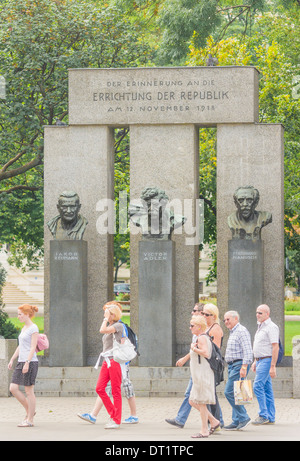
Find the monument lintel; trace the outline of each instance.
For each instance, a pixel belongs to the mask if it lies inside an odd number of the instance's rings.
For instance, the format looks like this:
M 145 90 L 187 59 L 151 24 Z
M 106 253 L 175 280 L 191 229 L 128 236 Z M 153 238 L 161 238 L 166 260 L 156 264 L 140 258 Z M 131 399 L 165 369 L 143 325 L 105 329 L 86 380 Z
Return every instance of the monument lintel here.
M 259 73 L 256 68 L 249 66 L 235 67 L 220 67 L 141 68 L 117 69 L 69 69 L 69 123 L 74 125 L 81 124 L 104 124 L 113 126 L 137 124 L 141 125 L 150 124 L 187 124 L 210 125 L 220 123 L 253 123 L 258 122 L 258 79 Z

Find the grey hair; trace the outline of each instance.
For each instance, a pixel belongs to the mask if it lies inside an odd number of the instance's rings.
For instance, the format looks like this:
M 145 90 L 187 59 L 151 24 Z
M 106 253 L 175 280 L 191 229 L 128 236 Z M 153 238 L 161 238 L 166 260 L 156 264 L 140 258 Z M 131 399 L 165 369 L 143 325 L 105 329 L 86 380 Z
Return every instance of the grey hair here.
M 239 322 L 240 318 L 240 316 L 238 312 L 233 310 L 230 311 L 227 311 L 225 315 L 227 314 L 232 317 L 235 318 L 237 318 Z

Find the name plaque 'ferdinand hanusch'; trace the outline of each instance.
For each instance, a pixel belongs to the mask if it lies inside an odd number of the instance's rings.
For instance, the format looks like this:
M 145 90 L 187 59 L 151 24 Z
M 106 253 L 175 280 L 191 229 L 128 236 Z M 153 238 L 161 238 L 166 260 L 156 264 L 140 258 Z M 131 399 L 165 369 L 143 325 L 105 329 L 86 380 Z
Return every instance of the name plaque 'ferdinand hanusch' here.
M 142 68 L 122 69 L 70 69 L 69 74 L 69 124 L 96 124 L 117 125 L 136 124 L 205 123 L 231 123 L 237 120 L 241 123 L 251 123 L 258 122 L 258 71 L 253 67 L 227 67 Z

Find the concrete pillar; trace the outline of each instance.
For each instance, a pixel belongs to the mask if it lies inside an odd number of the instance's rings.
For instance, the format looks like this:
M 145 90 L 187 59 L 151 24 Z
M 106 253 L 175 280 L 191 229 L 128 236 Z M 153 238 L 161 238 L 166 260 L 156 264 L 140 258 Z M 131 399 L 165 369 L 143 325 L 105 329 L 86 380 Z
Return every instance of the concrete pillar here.
M 195 225 L 195 206 L 198 195 L 199 160 L 198 131 L 194 125 L 139 126 L 133 124 L 130 129 L 130 170 L 131 174 L 130 185 L 131 189 L 130 196 L 131 201 L 140 198 L 141 191 L 148 186 L 156 186 L 164 190 L 168 196 L 170 201 L 176 200 L 182 204 L 182 214 L 188 211 L 188 207 L 193 205 L 192 216 L 192 224 Z M 176 353 L 177 357 L 185 353 L 191 338 L 188 326 L 189 324 L 191 310 L 198 299 L 199 259 L 199 246 L 186 240 L 192 235 L 187 235 L 186 225 L 181 235 L 173 235 L 175 247 L 176 323 L 175 327 L 176 345 Z M 138 243 L 141 236 L 131 235 L 131 324 L 138 334 L 140 343 L 143 341 L 143 332 L 138 332 L 138 266 Z M 163 310 L 164 306 L 152 305 L 153 310 Z M 155 343 L 155 331 L 153 338 Z
M 103 314 L 101 308 L 113 295 L 113 233 L 107 233 L 100 234 L 97 229 L 97 222 L 103 213 L 107 199 L 113 200 L 113 165 L 114 161 L 113 150 L 113 130 L 106 126 L 77 126 L 55 127 L 45 127 L 45 191 L 45 294 L 45 333 L 49 332 L 49 242 L 52 238 L 46 223 L 58 214 L 56 207 L 59 194 L 65 190 L 73 190 L 78 193 L 82 205 L 80 213 L 89 221 L 83 239 L 87 241 L 88 262 L 87 267 L 88 295 L 87 328 L 87 364 L 94 365 L 97 359 L 101 345 L 101 337 L 99 329 Z M 70 316 L 69 322 L 76 322 L 76 318 Z
M 231 238 L 231 233 L 227 223 L 227 217 L 236 210 L 233 198 L 234 191 L 240 186 L 251 185 L 258 189 L 260 193 L 260 200 L 256 209 L 260 211 L 268 211 L 272 213 L 273 221 L 262 230 L 262 239 L 264 243 L 264 302 L 270 306 L 272 320 L 279 326 L 282 343 L 284 343 L 284 189 L 283 154 L 283 127 L 278 124 L 221 124 L 217 128 L 217 248 L 218 306 L 222 317 L 226 311 L 232 307 L 228 305 L 228 242 Z
M 300 336 L 295 336 L 292 341 L 293 345 L 292 353 L 293 361 L 293 398 L 300 398 Z
M 8 339 L 0 338 L 0 397 L 8 397 L 10 394 L 9 389 L 13 370 L 8 370 L 8 364 L 12 356 L 16 349 L 18 344 L 16 339 Z M 16 360 L 15 363 L 16 365 Z

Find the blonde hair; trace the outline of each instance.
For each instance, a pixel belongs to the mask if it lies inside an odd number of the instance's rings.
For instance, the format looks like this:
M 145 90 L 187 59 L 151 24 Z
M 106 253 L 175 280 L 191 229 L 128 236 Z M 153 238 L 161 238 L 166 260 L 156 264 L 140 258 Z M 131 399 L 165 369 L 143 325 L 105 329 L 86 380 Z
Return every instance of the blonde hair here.
M 208 303 L 204 305 L 203 310 L 205 309 L 209 311 L 209 312 L 215 316 L 215 320 L 218 324 L 220 323 L 219 318 L 219 310 L 217 306 L 211 303 Z
M 22 313 L 29 316 L 29 318 L 33 318 L 35 314 L 35 312 L 38 312 L 38 307 L 32 305 L 26 304 L 24 304 L 18 307 L 18 309 L 22 311 Z
M 116 322 L 120 320 L 122 316 L 122 307 L 119 302 L 112 301 L 111 302 L 107 302 L 103 307 L 104 312 L 107 308 L 114 317 L 114 319 Z
M 116 301 L 112 301 L 105 303 L 105 305 L 103 307 L 104 312 L 106 309 L 110 307 L 117 306 L 121 311 L 122 313 L 122 305 Z
M 192 316 L 191 321 L 191 323 L 201 327 L 204 331 L 207 327 L 207 325 L 205 317 L 201 315 L 195 315 L 197 316 Z

